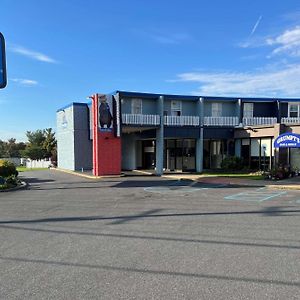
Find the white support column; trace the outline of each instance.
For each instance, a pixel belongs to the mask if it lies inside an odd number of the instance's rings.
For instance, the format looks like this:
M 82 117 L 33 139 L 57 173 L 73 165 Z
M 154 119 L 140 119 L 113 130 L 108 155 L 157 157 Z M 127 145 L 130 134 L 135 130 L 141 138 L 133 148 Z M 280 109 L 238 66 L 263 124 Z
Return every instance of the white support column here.
M 201 173 L 203 170 L 203 124 L 204 106 L 204 102 L 203 104 L 204 99 L 203 98 L 199 98 L 199 100 L 197 104 L 197 111 L 200 121 L 200 130 L 199 137 L 196 141 L 196 172 L 197 172 Z
M 156 129 L 156 175 L 160 176 L 161 175 L 163 174 L 163 169 L 164 149 L 164 127 L 163 116 L 164 102 L 164 98 L 165 97 L 161 96 L 158 98 L 157 111 L 157 112 L 160 116 L 161 120 L 159 128 Z

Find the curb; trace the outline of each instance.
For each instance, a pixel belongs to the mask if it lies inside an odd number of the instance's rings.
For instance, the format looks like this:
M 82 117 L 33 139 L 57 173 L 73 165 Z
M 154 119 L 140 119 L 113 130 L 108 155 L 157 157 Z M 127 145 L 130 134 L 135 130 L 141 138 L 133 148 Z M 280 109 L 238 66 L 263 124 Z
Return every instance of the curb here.
M 265 187 L 271 189 L 294 190 L 300 190 L 300 185 L 296 186 L 282 185 L 273 185 L 263 184 L 247 183 L 230 181 L 225 185 L 238 185 L 248 187 L 246 186 L 251 187 L 255 186 L 260 187 Z M 200 176 L 197 178 L 188 178 L 176 176 L 169 175 L 171 176 L 166 175 L 162 175 L 162 177 L 167 178 L 181 180 L 188 180 L 196 182 L 201 182 L 201 178 L 205 177 Z
M 28 183 L 23 181 L 21 181 L 21 185 L 11 188 L 10 189 L 0 190 L 0 194 L 2 192 L 8 192 L 15 191 L 27 188 L 28 187 Z
M 275 189 L 290 190 L 300 190 L 300 186 L 295 186 L 279 185 L 268 185 L 267 188 Z
M 83 174 L 76 172 L 64 169 L 56 168 L 50 168 L 50 170 L 53 170 L 69 174 L 73 175 L 90 179 L 98 179 L 115 178 L 119 178 L 125 176 L 123 175 L 112 175 L 98 176 Z
M 154 176 L 156 175 L 150 172 L 139 170 L 135 170 L 137 169 L 133 170 L 134 172 L 139 173 L 145 175 Z

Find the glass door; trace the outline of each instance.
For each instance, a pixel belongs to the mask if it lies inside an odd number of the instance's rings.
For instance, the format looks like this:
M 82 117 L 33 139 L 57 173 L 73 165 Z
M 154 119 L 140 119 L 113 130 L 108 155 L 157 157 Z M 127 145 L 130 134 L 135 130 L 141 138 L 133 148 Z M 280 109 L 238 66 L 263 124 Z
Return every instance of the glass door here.
M 191 139 L 185 139 L 187 140 L 183 140 L 182 163 L 182 170 L 185 171 L 195 171 L 196 169 L 196 160 L 195 153 L 196 153 L 195 149 L 196 145 L 195 144 L 195 140 Z

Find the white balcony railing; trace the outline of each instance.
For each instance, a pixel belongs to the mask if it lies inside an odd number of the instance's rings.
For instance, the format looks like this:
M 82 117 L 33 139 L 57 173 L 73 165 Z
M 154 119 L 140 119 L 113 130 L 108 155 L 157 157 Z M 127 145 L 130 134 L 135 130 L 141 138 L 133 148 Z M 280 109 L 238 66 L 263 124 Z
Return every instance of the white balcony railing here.
M 244 127 L 245 126 L 270 125 L 275 125 L 273 124 L 277 123 L 277 118 L 273 117 L 244 117 L 242 121 Z
M 300 124 L 300 118 L 294 117 L 284 117 L 282 118 L 281 119 L 281 123 L 284 124 Z
M 198 121 L 200 120 L 198 116 L 164 116 L 164 125 L 171 126 L 199 126 L 200 122 Z
M 160 116 L 158 115 L 153 115 L 135 114 L 122 114 L 122 123 L 128 125 L 160 125 Z
M 204 119 L 203 125 L 206 126 L 237 126 L 239 123 L 239 118 L 237 117 L 232 116 L 226 117 L 209 117 L 205 116 Z

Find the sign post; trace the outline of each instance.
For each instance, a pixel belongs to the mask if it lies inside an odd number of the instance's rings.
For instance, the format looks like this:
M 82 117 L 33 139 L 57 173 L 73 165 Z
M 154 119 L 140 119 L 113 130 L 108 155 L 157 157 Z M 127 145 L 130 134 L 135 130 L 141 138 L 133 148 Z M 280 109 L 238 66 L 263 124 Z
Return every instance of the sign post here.
M 7 83 L 6 66 L 5 48 L 5 41 L 3 36 L 1 32 L 0 33 L 0 89 L 5 88 Z

